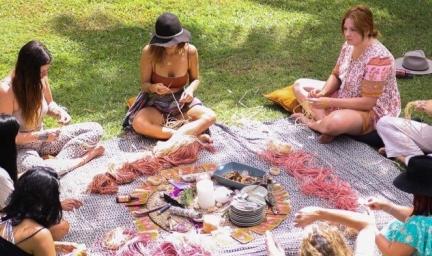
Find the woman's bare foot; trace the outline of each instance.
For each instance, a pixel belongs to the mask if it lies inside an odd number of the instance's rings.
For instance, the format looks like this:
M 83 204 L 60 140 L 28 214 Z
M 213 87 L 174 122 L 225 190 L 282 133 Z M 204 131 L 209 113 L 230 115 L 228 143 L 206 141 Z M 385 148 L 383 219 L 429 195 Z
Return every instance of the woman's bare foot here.
M 81 166 L 87 163 L 93 159 L 98 157 L 104 154 L 105 148 L 101 145 L 97 145 L 97 146 L 92 149 L 91 149 L 81 158 L 82 160 L 79 166 Z
M 290 117 L 294 119 L 295 121 L 296 122 L 297 122 L 307 125 L 311 122 L 314 121 L 308 118 L 302 113 L 293 113 Z
M 209 144 L 213 143 L 213 141 L 211 137 L 209 136 L 211 135 L 206 134 L 202 134 L 198 136 L 198 138 L 201 142 L 205 143 L 209 143 Z
M 320 135 L 319 139 L 319 143 L 323 144 L 327 144 L 332 142 L 335 138 L 335 136 L 328 135 L 324 134 L 323 134 L 321 135 Z

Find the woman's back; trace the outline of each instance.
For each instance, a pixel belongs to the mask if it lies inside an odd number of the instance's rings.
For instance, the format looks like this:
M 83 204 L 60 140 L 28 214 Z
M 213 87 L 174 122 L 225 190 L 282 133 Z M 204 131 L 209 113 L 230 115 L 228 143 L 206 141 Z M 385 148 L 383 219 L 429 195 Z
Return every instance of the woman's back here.
M 13 227 L 11 219 L 1 222 L 0 227 L 0 251 L 1 255 L 13 255 L 17 256 L 40 255 L 55 255 L 55 251 L 52 247 L 46 245 L 53 244 L 53 240 L 50 231 L 34 221 L 30 219 L 25 219 L 19 224 Z

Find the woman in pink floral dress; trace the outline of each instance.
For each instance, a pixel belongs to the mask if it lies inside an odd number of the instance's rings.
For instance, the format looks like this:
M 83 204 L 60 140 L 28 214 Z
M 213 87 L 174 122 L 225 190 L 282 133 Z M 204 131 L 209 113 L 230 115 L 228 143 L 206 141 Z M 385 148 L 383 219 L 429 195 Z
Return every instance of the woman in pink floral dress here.
M 394 62 L 394 58 L 387 48 L 376 39 L 378 33 L 374 27 L 372 12 L 365 6 L 355 6 L 347 11 L 342 19 L 341 28 L 346 41 L 343 45 L 337 62 L 327 82 L 309 79 L 300 79 L 295 82 L 294 89 L 297 98 L 303 107 L 310 115 L 298 114 L 292 115 L 312 129 L 320 133 L 320 143 L 329 143 L 337 136 L 342 134 L 357 135 L 363 135 L 375 130 L 376 123 L 382 116 L 398 116 L 400 112 L 400 97 L 396 82 Z

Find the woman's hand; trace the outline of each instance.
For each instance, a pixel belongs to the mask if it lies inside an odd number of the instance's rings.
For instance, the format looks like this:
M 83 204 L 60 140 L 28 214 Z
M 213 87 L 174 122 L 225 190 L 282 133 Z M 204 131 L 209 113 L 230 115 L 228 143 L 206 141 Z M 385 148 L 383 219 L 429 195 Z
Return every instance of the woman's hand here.
M 374 210 L 387 210 L 389 207 L 389 202 L 384 200 L 379 199 L 374 197 L 372 197 L 367 200 L 366 205 L 367 206 L 371 209 Z
M 302 228 L 318 220 L 319 220 L 319 207 L 305 207 L 298 211 L 295 216 L 294 223 L 296 227 L 302 227 Z
M 420 100 L 415 102 L 415 108 L 418 112 L 419 111 L 426 113 L 428 115 L 432 116 L 432 100 Z
M 78 244 L 76 243 L 71 242 L 55 241 L 54 243 L 56 252 L 59 254 L 65 254 L 73 252 L 74 250 L 78 248 Z
M 307 98 L 308 103 L 309 101 L 310 106 L 316 108 L 321 109 L 325 109 L 330 107 L 330 104 L 331 98 L 327 97 L 321 97 L 321 96 L 317 98 Z
M 66 199 L 62 201 L 61 200 L 61 204 L 62 210 L 67 211 L 72 211 L 72 210 L 80 208 L 83 204 L 82 202 L 76 199 Z
M 321 91 L 323 90 L 318 89 L 314 89 L 310 91 L 309 92 L 308 97 L 311 98 L 318 98 L 323 97 L 326 95 Z
M 182 94 L 180 99 L 179 100 L 180 103 L 190 103 L 193 99 L 194 95 L 193 97 L 193 92 L 189 87 L 187 88 L 186 88 L 184 92 Z
M 67 112 L 66 110 L 62 109 L 59 114 L 58 123 L 62 125 L 66 125 L 70 123 L 71 119 L 71 117 Z
M 172 91 L 169 88 L 162 83 L 158 83 L 154 84 L 151 84 L 149 88 L 149 91 L 153 93 L 155 93 L 159 95 L 164 95 L 169 93 Z
M 61 130 L 57 128 L 58 129 L 50 129 L 38 132 L 37 133 L 37 140 L 41 142 L 51 142 L 57 140 L 58 136 L 59 137 Z

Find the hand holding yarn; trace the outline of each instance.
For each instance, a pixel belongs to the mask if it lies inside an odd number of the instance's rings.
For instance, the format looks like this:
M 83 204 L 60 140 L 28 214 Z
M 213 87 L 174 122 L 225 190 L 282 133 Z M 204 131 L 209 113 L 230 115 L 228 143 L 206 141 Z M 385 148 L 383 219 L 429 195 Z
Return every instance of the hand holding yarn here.
M 319 207 L 304 207 L 306 208 L 302 208 L 295 216 L 294 223 L 296 227 L 302 227 L 302 228 L 318 220 L 319 216 Z
M 312 89 L 314 90 L 309 91 L 308 97 L 311 98 L 319 98 L 325 96 L 325 95 L 322 90 L 316 89 Z
M 82 202 L 76 199 L 66 199 L 62 201 L 61 202 L 62 210 L 67 211 L 72 211 L 72 210 L 80 208 L 83 204 Z
M 329 108 L 330 98 L 326 97 L 320 97 L 316 98 L 308 98 L 309 105 L 315 108 L 324 109 Z
M 155 93 L 159 95 L 164 95 L 169 93 L 172 91 L 169 88 L 162 83 L 155 83 L 157 84 L 152 84 L 149 88 L 149 90 L 150 92 Z
M 418 100 L 420 101 L 415 101 L 414 105 L 416 110 L 419 111 L 423 112 L 431 116 L 432 116 L 432 100 Z
M 190 103 L 193 99 L 193 92 L 189 87 L 187 88 L 186 88 L 184 92 L 182 94 L 180 99 L 179 100 L 180 103 Z
M 47 130 L 41 131 L 37 133 L 37 140 L 43 142 L 51 142 L 57 140 L 57 137 L 58 139 L 60 133 L 60 129 L 51 129 Z

